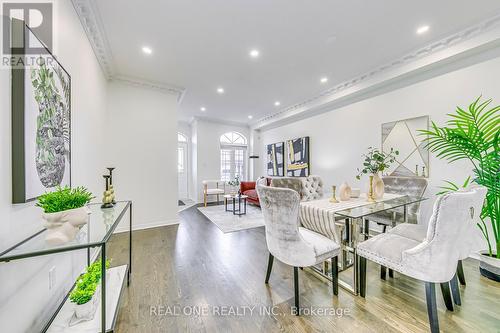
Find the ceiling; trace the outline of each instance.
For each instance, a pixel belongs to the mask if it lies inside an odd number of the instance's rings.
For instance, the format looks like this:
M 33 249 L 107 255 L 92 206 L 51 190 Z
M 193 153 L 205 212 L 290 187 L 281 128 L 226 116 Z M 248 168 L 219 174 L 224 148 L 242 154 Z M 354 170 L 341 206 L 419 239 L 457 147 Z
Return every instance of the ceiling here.
M 180 104 L 179 119 L 184 120 L 200 117 L 247 124 L 287 107 L 304 101 L 340 83 L 362 74 L 420 48 L 500 13 L 500 0 L 482 0 L 479 7 L 478 2 L 467 0 L 425 0 L 417 1 L 383 0 L 378 1 L 364 0 L 294 0 L 213 0 L 209 1 L 181 0 L 107 0 L 94 1 L 111 54 L 114 74 L 183 87 L 187 90 Z M 415 30 L 424 25 L 430 26 L 428 32 L 418 35 Z M 260 50 L 259 58 L 250 57 L 249 52 L 254 49 Z M 143 45 L 150 47 L 153 54 L 147 55 L 142 52 Z M 217 87 L 224 87 L 225 94 L 217 93 Z M 328 82 L 320 83 L 321 77 L 328 77 Z M 280 100 L 280 106 L 273 105 Z

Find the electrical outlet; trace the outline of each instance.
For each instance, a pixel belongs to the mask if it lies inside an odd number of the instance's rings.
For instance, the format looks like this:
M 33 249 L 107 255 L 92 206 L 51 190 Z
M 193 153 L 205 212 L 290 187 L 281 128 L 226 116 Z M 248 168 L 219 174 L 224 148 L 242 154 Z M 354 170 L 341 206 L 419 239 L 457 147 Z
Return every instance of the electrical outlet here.
M 55 286 L 56 282 L 56 268 L 54 265 L 49 271 L 49 290 L 50 290 Z

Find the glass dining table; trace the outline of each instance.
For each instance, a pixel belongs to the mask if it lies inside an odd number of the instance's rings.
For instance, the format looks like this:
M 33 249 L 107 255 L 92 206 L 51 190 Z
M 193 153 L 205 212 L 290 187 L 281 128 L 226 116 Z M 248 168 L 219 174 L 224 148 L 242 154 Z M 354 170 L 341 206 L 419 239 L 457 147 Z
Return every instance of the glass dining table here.
M 302 226 L 326 236 L 337 242 L 341 247 L 341 251 L 339 263 L 339 272 L 352 270 L 352 274 L 340 274 L 339 279 L 339 286 L 355 295 L 359 294 L 359 270 L 356 249 L 358 244 L 370 237 L 370 231 L 373 235 L 377 230 L 370 230 L 370 216 L 381 212 L 392 211 L 394 217 L 393 226 L 399 223 L 408 223 L 408 206 L 418 204 L 428 198 L 386 193 L 383 198 L 374 202 L 368 202 L 365 195 L 348 201 L 333 203 L 326 199 L 302 202 L 300 208 L 300 219 Z M 314 266 L 310 270 L 331 281 L 331 269 L 328 261 L 319 267 Z

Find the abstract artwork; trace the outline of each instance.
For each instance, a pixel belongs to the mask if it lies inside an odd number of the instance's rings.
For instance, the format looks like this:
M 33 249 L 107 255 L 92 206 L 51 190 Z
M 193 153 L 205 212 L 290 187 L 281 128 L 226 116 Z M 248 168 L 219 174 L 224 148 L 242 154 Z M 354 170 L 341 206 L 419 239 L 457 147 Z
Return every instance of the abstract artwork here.
M 45 192 L 53 189 L 57 186 L 71 186 L 71 77 L 56 59 L 47 50 L 46 54 L 37 55 L 36 63 L 12 69 L 12 86 L 13 94 L 12 103 L 13 153 L 13 203 L 22 203 L 36 198 Z M 31 34 L 30 40 L 37 40 L 28 27 L 24 26 L 24 34 Z
M 267 145 L 267 176 L 277 176 L 284 177 L 284 142 L 279 142 L 281 143 L 276 143 Z
M 387 171 L 387 174 L 394 176 L 421 177 L 429 177 L 429 151 L 425 147 L 424 138 L 419 134 L 418 130 L 427 130 L 429 126 L 429 116 L 422 116 L 420 117 L 402 120 L 382 124 L 382 151 L 388 152 L 393 148 L 399 151 L 399 155 L 396 156 L 396 160 Z
M 301 138 L 293 139 L 287 141 L 287 176 L 294 177 L 305 177 L 310 175 L 309 148 L 309 137 L 303 137 Z

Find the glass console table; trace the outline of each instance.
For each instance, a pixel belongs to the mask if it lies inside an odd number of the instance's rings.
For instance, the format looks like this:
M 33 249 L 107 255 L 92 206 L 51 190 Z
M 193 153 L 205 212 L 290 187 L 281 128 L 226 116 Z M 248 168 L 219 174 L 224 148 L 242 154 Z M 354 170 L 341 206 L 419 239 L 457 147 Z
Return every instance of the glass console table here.
M 129 212 L 129 235 L 128 239 L 129 243 L 129 264 L 122 266 L 122 274 L 115 274 L 112 276 L 119 276 L 127 279 L 127 287 L 130 283 L 131 277 L 132 251 L 132 201 L 118 201 L 113 208 L 102 209 L 100 204 L 93 204 L 87 205 L 91 211 L 88 223 L 81 228 L 75 239 L 67 243 L 60 245 L 50 245 L 45 240 L 47 230 L 43 229 L 6 250 L 0 253 L 0 263 L 40 256 L 85 249 L 87 250 L 87 265 L 91 265 L 91 248 L 99 248 L 101 253 L 101 312 L 100 328 L 101 332 L 106 332 L 113 331 L 116 317 L 118 312 L 119 298 L 121 294 L 121 288 L 115 303 L 116 309 L 109 310 L 113 315 L 112 321 L 107 326 L 106 310 L 107 306 L 102 305 L 110 305 L 106 301 L 106 269 L 105 265 L 106 259 L 106 245 L 114 231 L 127 212 Z M 50 331 L 52 325 L 58 314 L 68 300 L 69 292 L 56 311 L 44 327 L 43 332 Z

